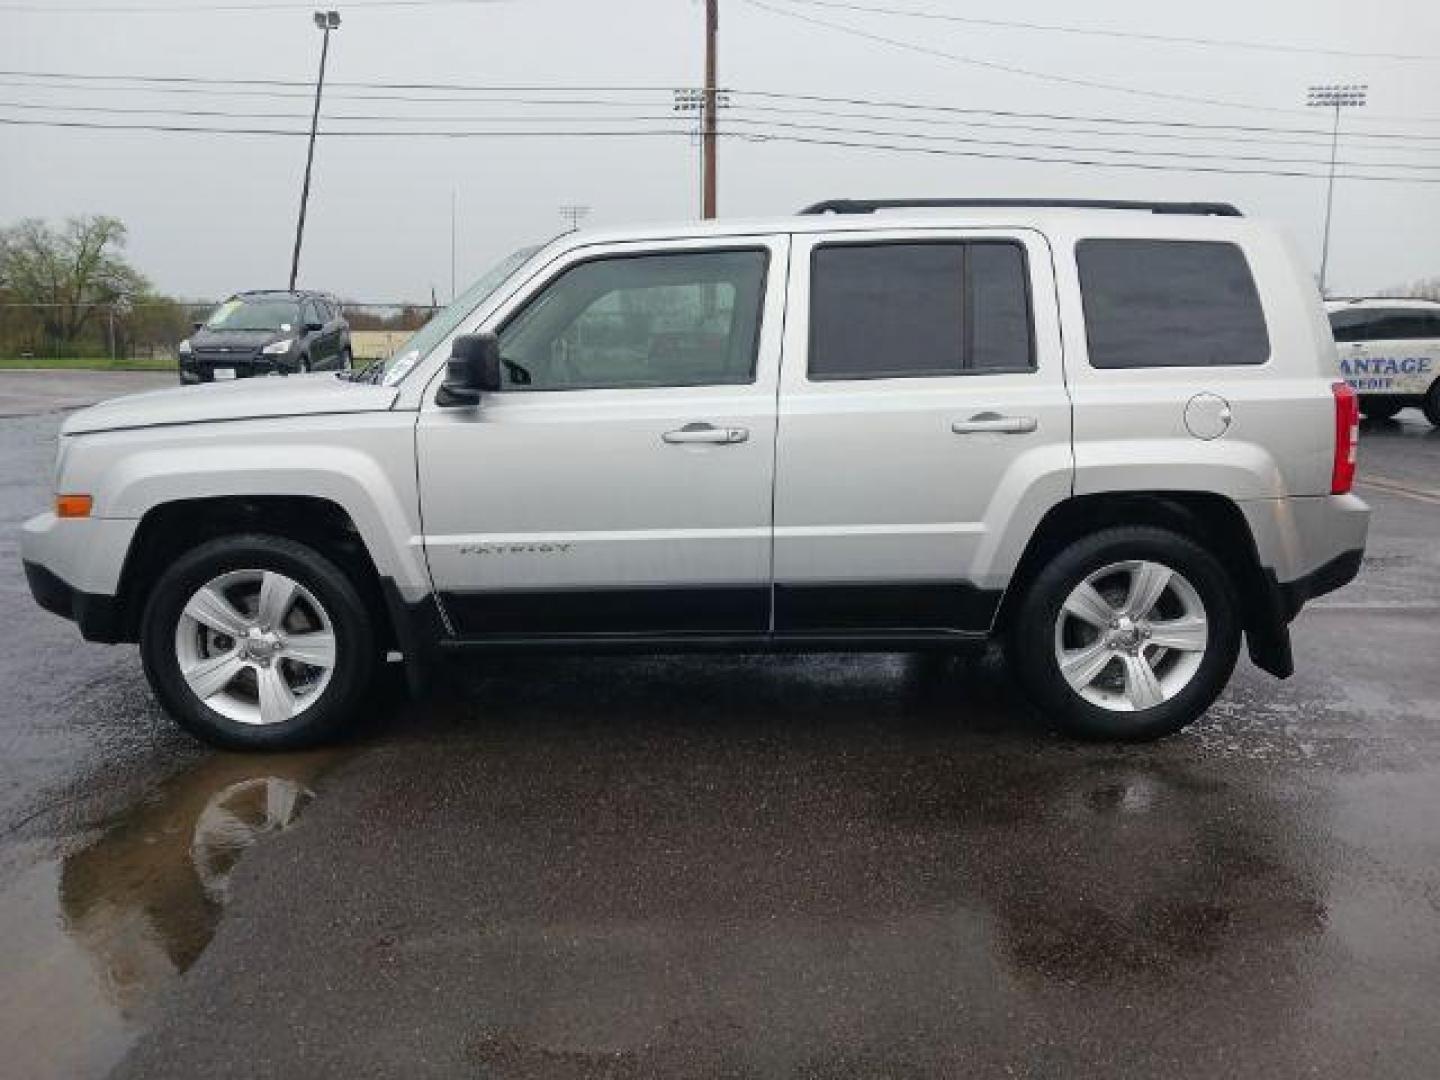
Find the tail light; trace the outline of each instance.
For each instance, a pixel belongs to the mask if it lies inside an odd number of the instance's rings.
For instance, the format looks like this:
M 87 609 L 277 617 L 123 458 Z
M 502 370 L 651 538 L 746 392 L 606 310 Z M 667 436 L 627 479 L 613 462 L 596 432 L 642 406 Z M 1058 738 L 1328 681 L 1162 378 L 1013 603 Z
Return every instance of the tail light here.
M 1332 494 L 1345 494 L 1351 491 L 1355 477 L 1359 436 L 1359 408 L 1358 397 L 1354 389 L 1344 382 L 1337 382 L 1332 385 L 1335 408 L 1335 439 L 1331 490 Z

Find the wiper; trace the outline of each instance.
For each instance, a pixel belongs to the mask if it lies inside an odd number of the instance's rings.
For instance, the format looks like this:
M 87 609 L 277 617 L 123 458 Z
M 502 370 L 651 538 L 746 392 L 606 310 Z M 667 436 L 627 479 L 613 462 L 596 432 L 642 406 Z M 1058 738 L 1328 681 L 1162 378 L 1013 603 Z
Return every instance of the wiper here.
M 386 362 L 382 360 L 375 360 L 361 368 L 338 372 L 336 377 L 353 382 L 378 382 Z

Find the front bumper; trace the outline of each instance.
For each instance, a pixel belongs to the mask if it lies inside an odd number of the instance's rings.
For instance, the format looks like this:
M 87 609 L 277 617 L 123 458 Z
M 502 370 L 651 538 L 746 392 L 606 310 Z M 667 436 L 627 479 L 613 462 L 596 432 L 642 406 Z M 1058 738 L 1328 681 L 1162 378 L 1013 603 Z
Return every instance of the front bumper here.
M 85 639 L 110 643 L 127 639 L 119 594 L 123 565 L 138 525 L 137 520 L 108 518 L 59 519 L 51 512 L 29 519 L 21 529 L 20 555 L 32 596 L 42 608 L 77 622 Z
M 115 643 L 125 639 L 120 605 L 114 596 L 81 593 L 51 571 L 35 563 L 24 561 L 23 567 L 32 596 L 43 609 L 76 622 L 86 640 L 105 643 Z
M 232 369 L 236 379 L 270 375 L 288 369 L 287 355 L 268 356 L 259 353 L 219 355 L 215 354 L 195 353 L 181 359 L 179 365 L 181 383 L 188 384 L 216 381 L 214 373 L 216 369 Z

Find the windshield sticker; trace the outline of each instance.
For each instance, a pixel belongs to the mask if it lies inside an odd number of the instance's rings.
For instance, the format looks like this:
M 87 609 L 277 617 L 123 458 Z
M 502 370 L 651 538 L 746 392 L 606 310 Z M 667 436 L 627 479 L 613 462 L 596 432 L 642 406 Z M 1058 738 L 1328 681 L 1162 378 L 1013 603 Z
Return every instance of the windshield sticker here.
M 230 299 L 221 304 L 211 316 L 209 322 L 212 324 L 219 324 L 225 321 L 236 311 L 242 306 L 242 301 L 235 299 Z

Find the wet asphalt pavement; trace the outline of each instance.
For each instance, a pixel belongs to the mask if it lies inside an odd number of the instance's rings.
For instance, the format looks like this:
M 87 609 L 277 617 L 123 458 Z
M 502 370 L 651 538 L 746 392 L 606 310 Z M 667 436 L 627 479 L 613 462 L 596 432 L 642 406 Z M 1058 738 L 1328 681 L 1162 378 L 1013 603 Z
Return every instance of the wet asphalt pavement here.
M 453 669 L 447 687 L 420 705 L 383 693 L 361 735 L 333 752 L 263 757 L 210 753 L 175 733 L 148 696 L 133 648 L 92 646 L 28 601 L 14 551 L 18 522 L 46 501 L 57 413 L 0 418 L 0 965 L 0 1076 L 412 1077 L 1436 1076 L 1440 1061 L 1440 435 L 1415 422 L 1366 430 L 1361 469 L 1376 516 L 1362 580 L 1308 609 L 1295 628 L 1298 676 L 1280 683 L 1245 664 L 1208 718 L 1179 737 L 1143 748 L 1076 745 L 1046 733 L 991 656 L 950 663 L 910 656 L 632 659 L 507 659 Z

